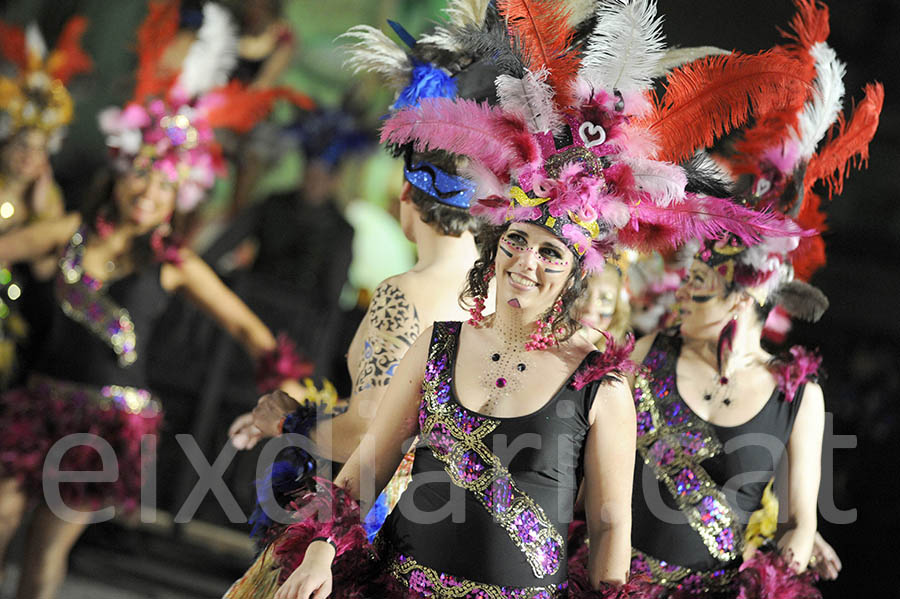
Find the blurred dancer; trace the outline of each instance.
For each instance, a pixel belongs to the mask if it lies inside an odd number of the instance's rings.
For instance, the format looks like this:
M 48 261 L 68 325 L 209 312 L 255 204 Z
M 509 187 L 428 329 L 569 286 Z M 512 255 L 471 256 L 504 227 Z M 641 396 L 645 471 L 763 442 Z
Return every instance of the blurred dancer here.
M 75 17 L 65 25 L 55 48 L 49 52 L 36 25 L 29 26 L 28 31 L 0 22 L 0 35 L 4 37 L 3 56 L 17 71 L 13 77 L 0 77 L 0 209 L 0 234 L 30 223 L 61 216 L 65 210 L 61 192 L 54 180 L 49 160 L 50 153 L 58 150 L 73 113 L 73 100 L 64 86 L 71 77 L 90 68 L 91 62 L 79 46 L 79 40 L 87 24 L 85 18 Z M 40 319 L 30 318 L 31 308 L 37 308 L 47 294 L 33 278 L 32 271 L 43 276 L 55 269 L 56 256 L 49 255 L 40 257 L 28 265 L 0 264 L 0 389 L 14 382 L 35 345 L 40 343 L 46 328 Z
M 54 283 L 56 301 L 50 314 L 51 334 L 25 386 L 1 396 L 0 426 L 7 432 L 0 443 L 0 511 L 3 515 L 0 548 L 4 552 L 30 500 L 38 504 L 28 532 L 18 598 L 53 597 L 65 575 L 69 550 L 92 518 L 90 511 L 110 506 L 132 511 L 140 500 L 142 464 L 141 437 L 156 434 L 162 415 L 160 405 L 147 388 L 145 353 L 147 343 L 171 293 L 181 291 L 231 333 L 257 361 L 257 373 L 262 390 L 284 385 L 294 390 L 289 381 L 309 371 L 292 353 L 289 341 L 279 341 L 197 256 L 179 245 L 169 222 L 175 210 L 188 211 L 196 207 L 222 170 L 220 151 L 213 134 L 216 110 L 228 110 L 230 94 L 196 88 L 197 78 L 190 77 L 191 91 L 180 77 L 173 86 L 161 88 L 139 81 L 140 100 L 101 114 L 101 125 L 113 155 L 114 177 L 83 212 L 45 220 L 0 236 L 0 262 L 28 261 L 61 247 L 62 253 Z M 109 456 L 114 456 L 117 476 L 110 482 L 66 482 L 64 471 L 110 471 Z M 59 456 L 57 442 L 74 434 L 91 435 Z M 182 76 L 193 73 L 197 65 L 186 62 Z

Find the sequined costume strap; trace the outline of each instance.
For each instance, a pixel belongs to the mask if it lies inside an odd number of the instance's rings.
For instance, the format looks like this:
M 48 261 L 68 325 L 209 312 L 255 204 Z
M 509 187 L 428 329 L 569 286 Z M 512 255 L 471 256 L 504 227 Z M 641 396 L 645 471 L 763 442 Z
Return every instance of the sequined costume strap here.
M 59 262 L 59 272 L 55 281 L 55 293 L 60 306 L 66 316 L 82 325 L 111 348 L 117 356 L 121 366 L 129 366 L 137 360 L 136 344 L 137 340 L 133 322 L 128 310 L 120 306 L 102 290 L 102 284 L 85 273 L 82 265 L 86 230 L 83 226 L 72 237 L 67 245 Z
M 442 462 L 451 481 L 473 495 L 498 525 L 505 529 L 513 543 L 521 550 L 536 576 L 540 578 L 557 573 L 563 557 L 564 540 L 544 512 L 541 506 L 519 488 L 508 470 L 486 444 L 485 439 L 500 425 L 500 421 L 475 414 L 452 400 L 452 369 L 461 323 L 436 323 L 426 367 L 422 401 L 419 413 L 420 437 L 438 461 Z
M 726 591 L 732 587 L 738 572 L 737 566 L 725 567 L 708 571 L 701 571 L 669 563 L 655 558 L 636 549 L 632 549 L 631 566 L 631 572 L 633 576 L 642 575 L 648 577 L 654 584 L 662 586 L 670 590 L 686 592 L 690 595 Z
M 417 563 L 412 557 L 396 555 L 388 565 L 391 575 L 419 596 L 436 597 L 443 599 L 467 599 L 471 598 L 488 599 L 561 599 L 566 596 L 567 582 L 557 584 L 537 587 L 509 587 L 476 582 L 439 572 Z
M 712 556 L 723 564 L 733 562 L 741 556 L 743 543 L 742 525 L 724 494 L 701 464 L 705 460 L 722 453 L 722 445 L 711 426 L 691 412 L 678 394 L 675 382 L 675 365 L 678 354 L 679 338 L 661 332 L 645 359 L 635 381 L 634 396 L 637 415 L 637 450 L 644 461 L 670 493 L 690 525 L 698 534 Z

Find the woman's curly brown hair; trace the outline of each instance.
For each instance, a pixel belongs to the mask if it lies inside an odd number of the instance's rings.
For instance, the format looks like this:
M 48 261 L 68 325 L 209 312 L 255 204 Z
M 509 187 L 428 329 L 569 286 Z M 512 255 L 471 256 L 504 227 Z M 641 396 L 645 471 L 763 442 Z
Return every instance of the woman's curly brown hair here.
M 508 228 L 508 224 L 498 226 L 484 225 L 475 237 L 480 255 L 468 273 L 466 285 L 459 297 L 460 306 L 467 310 L 474 306 L 473 297 L 487 297 L 490 279 L 486 276 L 495 262 L 499 241 Z M 577 302 L 587 288 L 586 277 L 582 276 L 581 262 L 577 259 L 567 281 L 568 287 L 561 295 L 562 303 L 562 311 L 550 323 L 554 338 L 559 343 L 567 340 L 582 327 L 575 317 Z M 552 308 L 543 315 L 542 319 L 551 316 Z

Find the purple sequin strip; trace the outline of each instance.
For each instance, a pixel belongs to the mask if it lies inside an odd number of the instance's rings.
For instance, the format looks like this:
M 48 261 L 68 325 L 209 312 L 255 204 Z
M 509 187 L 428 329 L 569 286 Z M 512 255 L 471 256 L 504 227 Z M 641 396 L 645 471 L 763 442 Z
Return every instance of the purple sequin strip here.
M 693 471 L 687 468 L 684 468 L 674 477 L 677 493 L 682 496 L 686 496 L 700 489 L 700 483 L 697 479 Z
M 468 450 L 462 454 L 457 466 L 459 478 L 470 484 L 477 480 L 484 472 L 486 467 L 482 460 L 474 450 Z

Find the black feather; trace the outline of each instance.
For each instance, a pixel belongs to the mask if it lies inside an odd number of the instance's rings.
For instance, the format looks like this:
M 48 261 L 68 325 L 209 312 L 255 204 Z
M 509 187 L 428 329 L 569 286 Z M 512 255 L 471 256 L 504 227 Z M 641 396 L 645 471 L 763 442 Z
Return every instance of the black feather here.
M 777 304 L 781 306 L 793 317 L 811 322 L 817 322 L 827 309 L 829 305 L 829 301 L 822 291 L 807 283 L 800 281 L 793 281 L 782 286 L 776 291 L 774 299 Z
M 734 197 L 734 191 L 733 182 L 727 174 L 705 153 L 699 152 L 689 160 L 681 164 L 687 176 L 686 192 L 696 193 L 719 198 L 727 198 Z

